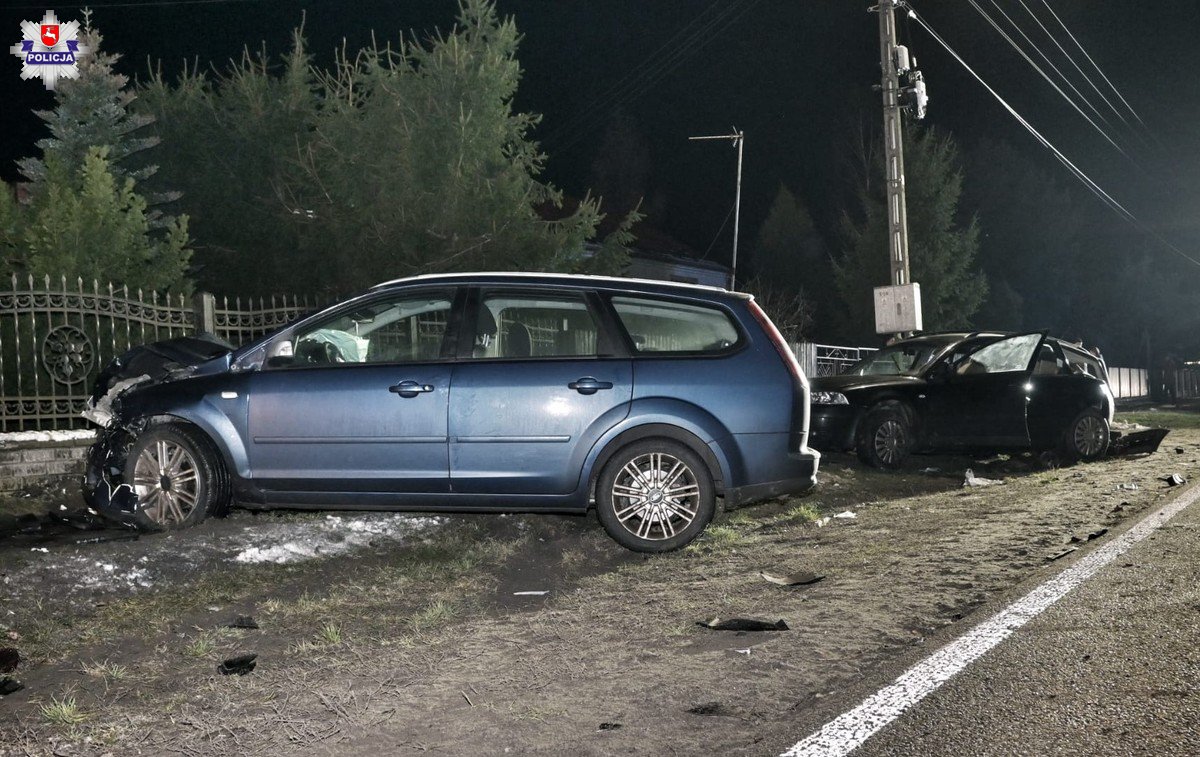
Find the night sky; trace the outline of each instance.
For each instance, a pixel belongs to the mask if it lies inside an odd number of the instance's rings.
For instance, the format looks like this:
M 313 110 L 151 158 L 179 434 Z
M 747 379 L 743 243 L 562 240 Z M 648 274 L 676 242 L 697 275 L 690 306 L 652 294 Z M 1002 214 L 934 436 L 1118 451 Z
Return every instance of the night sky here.
M 807 200 L 825 230 L 835 227 L 844 180 L 838 165 L 843 143 L 861 119 L 878 120 L 878 25 L 867 0 L 691 0 L 499 0 L 501 13 L 514 15 L 525 37 L 519 56 L 526 71 L 516 106 L 546 116 L 536 135 L 550 157 L 546 177 L 570 194 L 582 195 L 603 129 L 618 106 L 633 118 L 649 143 L 653 223 L 700 252 L 708 248 L 732 203 L 735 152 L 723 143 L 688 143 L 688 135 L 725 133 L 733 124 L 747 132 L 742 247 L 748 245 L 781 181 Z M 1154 2 L 1050 0 L 1053 7 L 1147 123 L 1141 135 L 1116 128 L 1131 155 L 1128 160 L 1115 151 L 1046 84 L 966 2 L 912 0 L 915 7 L 991 83 L 1072 159 L 1143 221 L 1193 256 L 1200 259 L 1200 89 L 1194 69 L 1200 6 L 1195 0 L 1158 0 Z M 351 49 L 367 44 L 373 29 L 381 39 L 395 39 L 401 30 L 425 31 L 451 25 L 457 6 L 450 0 L 335 2 L 92 3 L 108 51 L 124 53 L 123 70 L 132 76 L 144 71 L 147 59 L 162 60 L 169 71 L 185 58 L 221 64 L 247 44 L 281 53 L 304 11 L 310 48 L 324 64 L 344 37 Z M 899 32 L 924 70 L 931 98 L 927 122 L 952 132 L 965 149 L 983 138 L 1008 141 L 1069 182 L 1070 178 L 916 23 L 903 21 Z M 0 13 L 5 55 L 0 69 L 0 177 L 16 179 L 13 160 L 35 152 L 33 141 L 43 134 L 31 109 L 52 104 L 40 82 L 18 80 L 19 61 L 6 51 L 20 37 L 19 21 L 39 18 L 45 7 L 8 3 Z M 668 44 L 676 32 L 711 7 L 728 14 L 703 45 Z M 1156 244 L 1115 216 L 1104 216 L 1097 234 L 1127 236 L 1132 247 Z M 662 47 L 685 56 L 669 73 L 655 80 L 646 62 Z M 1017 0 L 997 0 L 1033 36 L 1034 28 Z M 727 263 L 729 227 L 713 246 L 709 257 Z M 79 6 L 51 5 L 63 21 L 79 17 Z M 992 0 L 980 0 L 982 8 L 996 14 Z M 601 96 L 624 80 L 615 97 Z M 1037 11 L 1043 0 L 1024 0 Z M 1036 36 L 1047 52 L 1053 43 Z

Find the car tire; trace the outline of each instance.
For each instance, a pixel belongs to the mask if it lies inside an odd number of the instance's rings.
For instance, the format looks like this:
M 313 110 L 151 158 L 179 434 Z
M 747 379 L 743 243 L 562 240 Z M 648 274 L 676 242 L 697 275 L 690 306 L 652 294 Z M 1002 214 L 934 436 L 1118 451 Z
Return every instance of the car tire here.
M 1065 463 L 1090 462 L 1099 459 L 1106 454 L 1110 440 L 1110 428 L 1107 415 L 1097 408 L 1087 408 L 1079 413 L 1063 431 L 1060 444 L 1060 457 Z
M 887 470 L 897 470 L 904 464 L 915 445 L 914 431 L 908 415 L 899 404 L 895 403 L 880 404 L 868 411 L 859 424 L 856 433 L 856 454 L 862 462 L 872 467 Z
M 596 492 L 597 516 L 607 533 L 622 546 L 637 552 L 659 553 L 676 550 L 690 543 L 703 531 L 714 516 L 716 505 L 715 488 L 710 470 L 701 457 L 683 444 L 665 439 L 652 439 L 637 442 L 621 449 L 608 460 L 597 481 Z
M 199 432 L 180 425 L 169 424 L 152 427 L 133 440 L 126 457 L 123 481 L 132 487 L 137 497 L 137 505 L 132 518 L 132 524 L 145 531 L 173 530 L 193 526 L 210 516 L 222 515 L 228 502 L 228 484 L 224 469 L 210 443 Z

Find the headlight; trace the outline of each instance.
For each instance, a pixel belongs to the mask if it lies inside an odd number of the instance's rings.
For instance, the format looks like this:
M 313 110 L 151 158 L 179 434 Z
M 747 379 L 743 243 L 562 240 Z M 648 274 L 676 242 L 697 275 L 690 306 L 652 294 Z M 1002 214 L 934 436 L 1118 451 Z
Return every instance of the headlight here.
M 836 392 L 814 392 L 811 396 L 811 404 L 818 405 L 848 405 L 849 403 L 847 398 L 844 394 Z

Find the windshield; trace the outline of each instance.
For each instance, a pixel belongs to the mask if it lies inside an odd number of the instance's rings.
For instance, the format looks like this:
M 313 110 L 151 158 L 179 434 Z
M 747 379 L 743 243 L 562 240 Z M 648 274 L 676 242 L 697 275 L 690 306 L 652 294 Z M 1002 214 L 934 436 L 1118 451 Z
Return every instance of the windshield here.
M 918 376 L 942 350 L 946 344 L 920 343 L 899 344 L 881 349 L 855 364 L 847 371 L 846 375 L 878 376 L 891 375 Z

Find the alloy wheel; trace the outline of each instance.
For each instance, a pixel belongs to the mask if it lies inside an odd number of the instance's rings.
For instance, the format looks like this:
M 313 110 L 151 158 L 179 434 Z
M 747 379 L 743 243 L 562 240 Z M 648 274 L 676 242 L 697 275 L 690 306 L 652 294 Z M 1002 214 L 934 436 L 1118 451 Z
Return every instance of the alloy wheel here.
M 875 433 L 873 441 L 874 450 L 879 459 L 886 465 L 893 465 L 900 461 L 906 452 L 908 443 L 907 432 L 903 425 L 897 420 L 889 419 L 880 424 Z
M 625 530 L 640 539 L 659 541 L 671 538 L 689 527 L 696 518 L 699 507 L 700 487 L 695 474 L 687 464 L 675 456 L 665 453 L 648 453 L 631 459 L 619 472 L 611 487 L 611 492 L 616 518 Z
M 1085 415 L 1079 420 L 1074 429 L 1073 440 L 1076 451 L 1084 458 L 1089 458 L 1101 453 L 1104 442 L 1104 429 L 1102 420 L 1092 415 Z
M 147 517 L 160 526 L 182 523 L 191 515 L 200 499 L 200 486 L 198 466 L 192 454 L 181 445 L 169 440 L 159 439 L 141 451 L 135 464 L 133 485 L 139 503 Z

